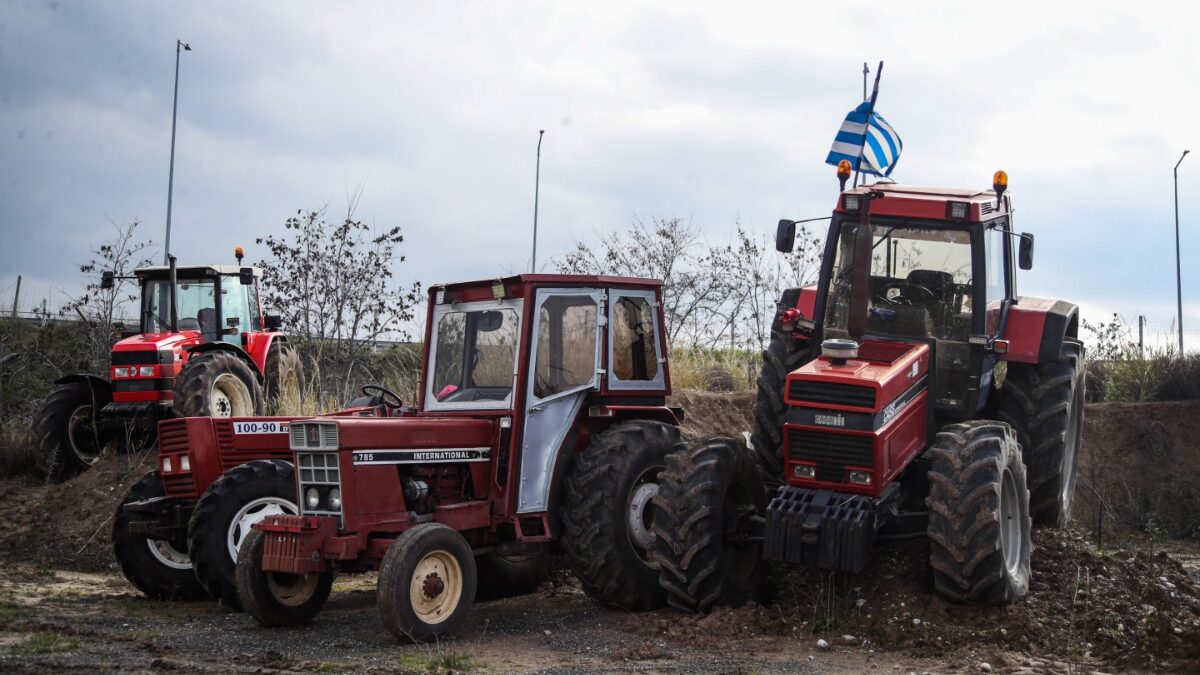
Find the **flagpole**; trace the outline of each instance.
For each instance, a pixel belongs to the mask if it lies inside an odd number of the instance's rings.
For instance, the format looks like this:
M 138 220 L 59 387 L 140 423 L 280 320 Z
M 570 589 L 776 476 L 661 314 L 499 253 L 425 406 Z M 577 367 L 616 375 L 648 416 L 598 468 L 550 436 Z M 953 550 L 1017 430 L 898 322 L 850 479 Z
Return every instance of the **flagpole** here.
M 858 187 L 859 171 L 863 158 L 864 151 L 872 117 L 878 94 L 880 78 L 884 62 L 880 61 L 876 71 L 876 75 L 870 99 L 866 117 L 866 129 L 864 129 L 862 144 L 860 145 L 859 158 L 855 173 L 854 182 L 854 187 Z M 866 65 L 864 62 L 864 100 L 866 100 L 865 94 L 866 70 Z

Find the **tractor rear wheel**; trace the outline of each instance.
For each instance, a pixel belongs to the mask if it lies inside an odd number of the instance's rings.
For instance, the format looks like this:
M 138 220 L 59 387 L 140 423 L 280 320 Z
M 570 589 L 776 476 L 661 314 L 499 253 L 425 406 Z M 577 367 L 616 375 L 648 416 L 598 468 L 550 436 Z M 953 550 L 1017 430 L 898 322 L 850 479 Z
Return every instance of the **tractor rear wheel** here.
M 398 639 L 419 642 L 446 636 L 452 632 L 469 611 L 475 597 L 477 580 L 474 555 L 469 544 L 457 531 L 438 523 L 423 523 L 403 532 L 388 548 L 378 572 L 378 608 L 385 627 Z
M 272 415 L 300 415 L 303 401 L 304 381 L 303 365 L 299 354 L 292 345 L 285 341 L 277 339 L 270 346 L 265 361 L 264 373 L 266 404 Z
M 658 582 L 658 565 L 651 558 L 654 541 L 652 500 L 659 490 L 658 477 L 681 438 L 678 428 L 659 422 L 646 420 L 633 420 L 614 424 L 593 438 L 587 448 L 577 456 L 574 468 L 566 481 L 562 511 L 563 543 L 570 565 L 586 593 L 596 601 L 632 610 L 649 610 L 663 605 L 664 593 Z
M 129 503 L 164 496 L 164 491 L 158 471 L 150 471 L 135 483 L 117 508 L 114 518 L 112 537 L 115 557 L 125 578 L 146 595 L 152 598 L 165 600 L 176 599 L 192 600 L 207 598 L 208 594 L 195 576 L 184 547 L 180 543 L 163 540 L 153 540 L 130 532 L 131 517 L 125 512 L 124 506 Z
M 955 602 L 996 605 L 1014 602 L 1027 594 L 1030 579 L 1031 527 L 1029 495 L 1020 448 L 1009 425 L 993 421 L 975 421 L 949 425 L 940 431 L 930 451 L 934 462 L 928 473 L 930 486 L 928 534 L 935 588 L 940 594 Z
M 334 571 L 316 572 L 303 575 L 263 571 L 261 565 L 265 544 L 266 533 L 260 530 L 252 530 L 239 549 L 235 578 L 241 606 L 262 625 L 271 627 L 284 626 L 299 626 L 309 623 L 325 604 L 331 591 Z
M 1008 363 L 1004 383 L 998 390 L 997 417 L 1014 428 L 1027 469 L 1031 511 L 1035 526 L 1063 527 L 1068 523 L 1075 485 L 1078 454 L 1082 439 L 1085 392 L 1084 350 L 1080 342 L 1068 338 L 1063 345 L 1060 358 L 1056 361 L 1039 365 Z
M 554 558 L 548 551 L 543 550 L 523 553 L 505 554 L 494 552 L 476 556 L 477 580 L 476 601 L 506 598 L 535 592 L 542 583 L 549 580 L 554 566 Z
M 228 351 L 209 351 L 192 356 L 183 367 L 176 381 L 174 403 L 176 413 L 181 417 L 242 417 L 263 414 L 262 388 L 253 369 L 242 358 Z
M 74 381 L 58 385 L 47 398 L 35 423 L 35 428 L 41 451 L 40 459 L 49 479 L 55 482 L 61 482 L 78 474 L 99 460 L 105 444 L 99 429 L 100 411 L 112 400 L 110 391 L 106 388 L 94 387 L 86 382 Z
M 767 481 L 774 483 L 782 483 L 783 469 L 783 429 L 787 407 L 784 401 L 784 390 L 787 374 L 804 364 L 807 351 L 796 347 L 794 339 L 779 331 L 772 331 L 772 338 L 762 354 L 762 366 L 757 381 L 757 397 L 753 407 L 753 428 L 751 440 L 757 460 Z
M 761 542 L 766 508 L 766 497 L 760 470 L 753 455 L 742 443 L 730 438 L 714 437 L 690 448 L 681 445 L 677 454 L 668 455 L 666 468 L 660 476 L 661 491 L 654 501 L 656 511 L 654 520 L 656 537 L 655 558 L 660 567 L 659 580 L 671 605 L 686 611 L 705 612 L 715 604 L 739 607 L 761 594 L 766 567 L 762 560 Z
M 241 610 L 235 579 L 236 564 L 239 549 L 250 533 L 252 525 L 271 515 L 297 514 L 293 465 L 283 460 L 255 460 L 231 469 L 214 482 L 199 499 L 190 519 L 188 528 L 189 556 L 197 578 L 207 591 L 235 610 Z

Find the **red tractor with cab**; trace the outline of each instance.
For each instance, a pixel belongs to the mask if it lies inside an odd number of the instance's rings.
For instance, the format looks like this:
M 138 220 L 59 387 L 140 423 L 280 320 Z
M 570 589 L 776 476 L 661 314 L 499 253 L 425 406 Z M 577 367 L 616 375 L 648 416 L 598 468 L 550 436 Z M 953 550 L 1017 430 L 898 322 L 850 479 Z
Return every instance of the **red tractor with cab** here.
M 237 265 L 177 266 L 172 255 L 168 266 L 140 268 L 133 273 L 140 287 L 139 330 L 128 334 L 121 325 L 122 338 L 114 345 L 108 377 L 78 373 L 57 380 L 36 421 L 36 431 L 49 478 L 60 482 L 82 471 L 96 461 L 109 441 L 126 448 L 153 443 L 158 421 L 174 417 L 244 417 L 263 414 L 270 408 L 298 413 L 303 385 L 302 361 L 281 331 L 280 317 L 263 313 L 259 284 L 261 268 L 241 266 L 242 247 L 236 247 Z M 100 287 L 112 288 L 114 275 L 105 271 Z
M 657 478 L 680 439 L 681 410 L 665 407 L 670 388 L 659 281 L 621 277 L 527 274 L 500 279 L 434 286 L 430 290 L 420 395 L 417 405 L 389 418 L 325 417 L 290 423 L 299 514 L 270 515 L 256 525 L 240 551 L 235 578 L 242 606 L 264 626 L 291 626 L 309 622 L 325 604 L 335 573 L 378 570 L 378 606 L 387 629 L 399 639 L 426 640 L 452 632 L 477 596 L 509 581 L 516 562 L 560 545 L 585 591 L 598 601 L 634 610 L 660 606 L 666 599 L 650 556 L 654 541 L 651 502 L 658 489 Z
M 158 599 L 199 599 L 215 596 L 232 609 L 240 608 L 233 579 L 238 549 L 253 524 L 272 514 L 297 513 L 294 472 L 288 438 L 289 423 L 298 417 L 189 417 L 159 422 L 157 466 L 133 485 L 115 511 L 112 532 L 113 551 L 124 576 L 146 595 Z M 383 387 L 368 385 L 362 389 L 365 396 L 352 402 L 349 407 L 331 416 L 388 416 L 400 406 L 400 401 Z
M 1030 573 L 1030 525 L 1063 526 L 1069 516 L 1082 431 L 1084 392 L 1084 349 L 1078 338 L 1078 308 L 1073 304 L 1018 295 L 1015 272 L 1032 267 L 1033 235 L 1015 232 L 1006 173 L 996 172 L 992 191 L 929 189 L 879 183 L 842 191 L 832 216 L 818 284 L 783 293 L 758 385 L 752 451 L 733 439 L 716 438 L 669 457 L 655 501 L 656 560 L 671 604 L 687 610 L 704 611 L 716 604 L 740 605 L 754 596 L 762 581 L 762 561 L 800 564 L 855 574 L 865 568 L 877 539 L 927 535 L 935 588 L 953 601 L 987 604 L 1011 603 L 1027 593 Z M 782 220 L 776 240 L 779 251 L 792 251 L 796 223 Z M 847 162 L 838 169 L 843 188 L 851 170 Z

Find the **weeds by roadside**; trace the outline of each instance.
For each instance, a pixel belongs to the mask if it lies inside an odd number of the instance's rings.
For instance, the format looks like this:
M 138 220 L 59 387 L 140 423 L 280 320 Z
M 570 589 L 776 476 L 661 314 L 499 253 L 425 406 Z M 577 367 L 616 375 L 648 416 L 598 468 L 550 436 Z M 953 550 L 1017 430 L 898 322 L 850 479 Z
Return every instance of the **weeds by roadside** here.
M 13 654 L 21 655 L 50 654 L 68 652 L 76 649 L 78 643 L 65 638 L 54 632 L 40 632 L 31 635 L 20 643 L 13 647 Z

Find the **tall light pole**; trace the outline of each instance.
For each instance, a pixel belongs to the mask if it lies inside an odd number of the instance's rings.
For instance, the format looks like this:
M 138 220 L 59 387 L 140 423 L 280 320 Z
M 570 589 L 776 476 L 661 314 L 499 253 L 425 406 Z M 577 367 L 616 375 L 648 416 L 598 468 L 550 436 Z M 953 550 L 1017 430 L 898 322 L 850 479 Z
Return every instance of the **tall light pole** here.
M 1180 250 L 1178 195 L 1178 167 L 1190 151 L 1185 149 L 1173 170 L 1174 178 L 1175 223 L 1177 277 L 1177 317 L 1178 333 L 1179 355 L 1181 359 L 1184 355 L 1182 313 Z
M 173 175 L 175 148 L 179 69 L 180 55 L 181 50 L 191 51 L 190 45 L 177 39 L 177 45 L 172 122 L 170 160 L 166 228 L 164 252 L 164 265 L 169 265 L 170 247 L 171 219 L 173 184 Z
M 533 240 L 531 270 L 532 273 L 536 273 L 536 255 L 537 233 L 538 211 L 538 203 L 540 180 L 540 148 L 545 130 L 539 130 L 539 138 L 537 148 L 537 157 L 535 175 L 535 207 L 533 223 Z

